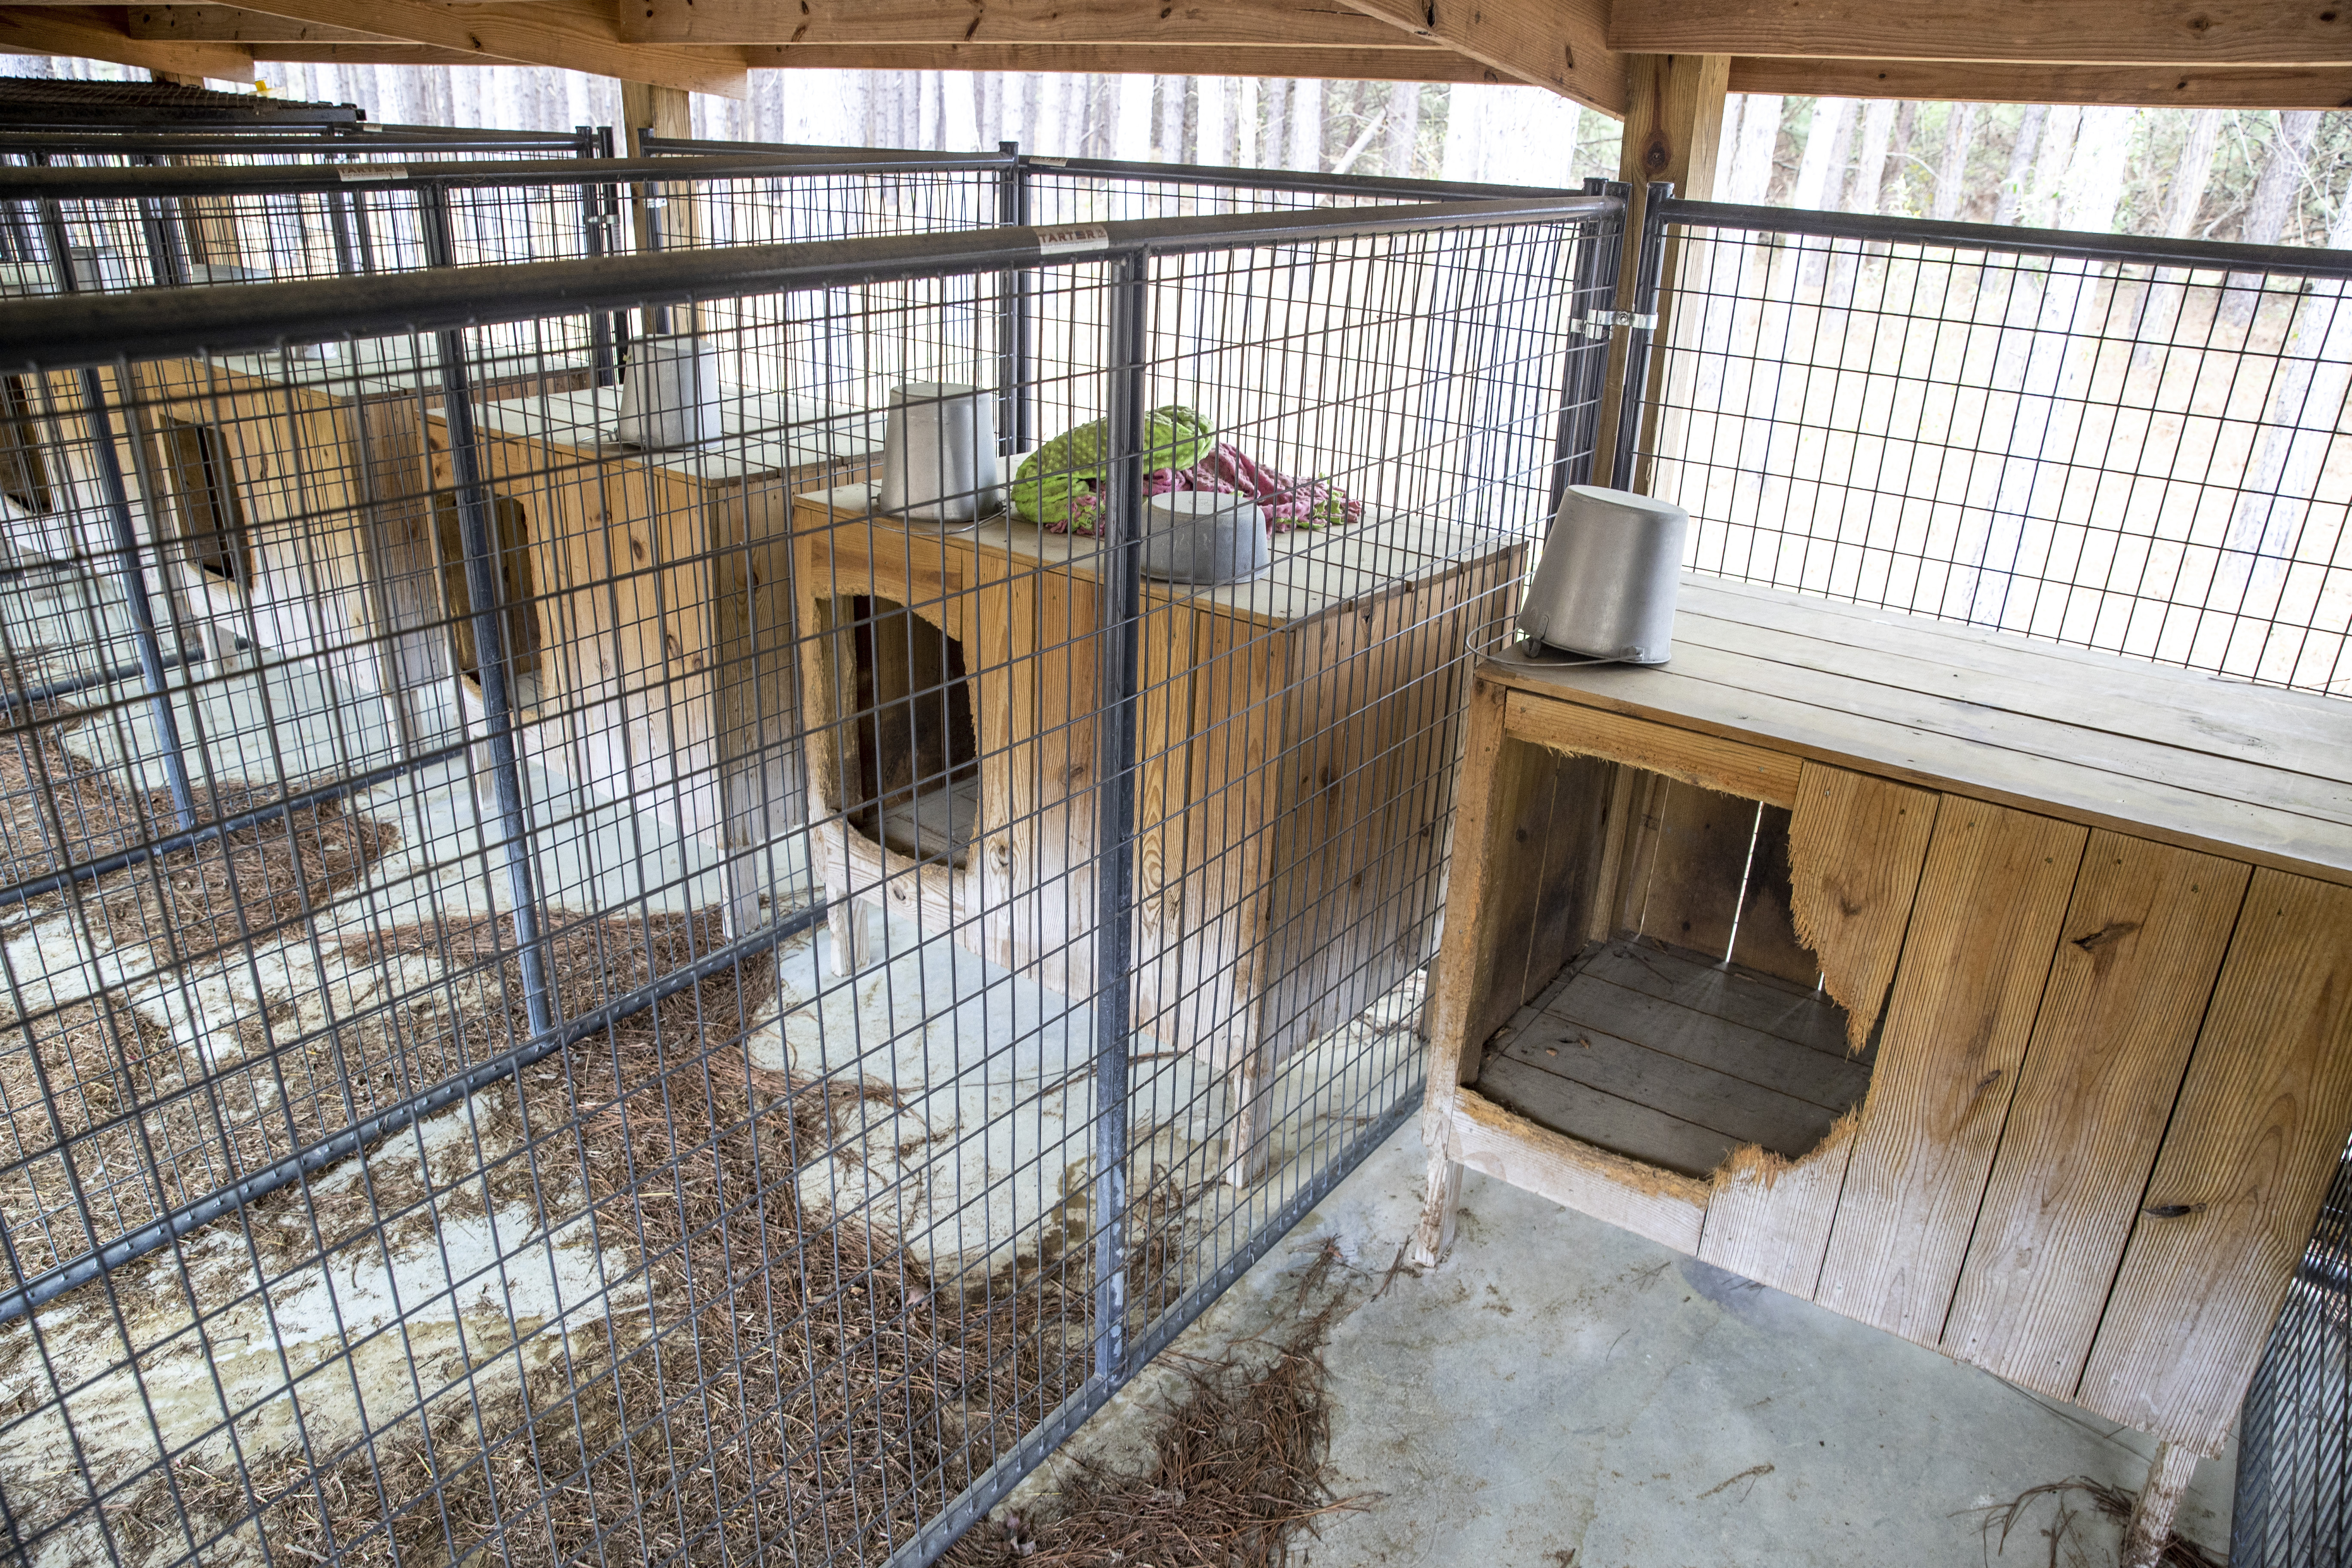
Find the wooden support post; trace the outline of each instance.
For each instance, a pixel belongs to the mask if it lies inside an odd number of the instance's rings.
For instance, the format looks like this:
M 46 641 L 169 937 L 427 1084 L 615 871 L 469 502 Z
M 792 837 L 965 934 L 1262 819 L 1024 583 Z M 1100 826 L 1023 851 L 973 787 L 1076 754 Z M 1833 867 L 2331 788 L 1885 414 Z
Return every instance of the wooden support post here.
M 684 89 L 625 80 L 622 84 L 626 154 L 641 158 L 645 138 L 686 139 L 692 135 L 690 96 Z M 635 187 L 634 233 L 638 252 L 655 249 L 656 225 L 668 246 L 691 245 L 695 235 L 693 204 L 686 192 L 643 182 Z
M 2157 1568 L 2171 1538 L 2173 1520 L 2198 1463 L 2198 1456 L 2189 1447 L 2160 1441 L 2147 1480 L 2137 1500 L 2119 1554 L 2119 1568 Z
M 1629 98 L 1618 177 L 1631 186 L 1616 304 L 1621 310 L 1632 308 L 1647 184 L 1654 181 L 1673 182 L 1679 197 L 1711 198 L 1731 59 L 1727 56 L 1640 55 L 1627 57 Z M 1622 383 L 1626 345 L 1622 332 L 1613 336 L 1605 386 L 1611 390 L 1599 413 L 1593 483 L 1626 487 L 1633 477 L 1611 473 L 1621 407 L 1613 393 Z M 1661 292 L 1657 342 L 1665 331 L 1667 299 Z M 1654 374 L 1663 356 L 1652 354 Z

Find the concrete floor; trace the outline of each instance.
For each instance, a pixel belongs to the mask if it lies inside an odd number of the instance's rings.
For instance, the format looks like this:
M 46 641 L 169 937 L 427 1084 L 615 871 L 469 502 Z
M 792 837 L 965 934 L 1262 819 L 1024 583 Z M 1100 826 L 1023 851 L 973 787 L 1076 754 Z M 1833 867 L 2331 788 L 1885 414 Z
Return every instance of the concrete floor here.
M 1425 1164 L 1417 1128 L 1409 1122 L 1173 1347 L 1200 1356 L 1295 1316 L 1303 1271 L 1329 1245 L 1352 1270 L 1328 1351 L 1336 1491 L 1364 1505 L 1333 1516 L 1292 1561 L 1331 1568 L 1377 1564 L 1434 1568 L 1729 1568 L 1744 1565 L 2113 1564 L 2119 1531 L 2093 1517 L 2051 1541 L 2055 1505 L 2042 1500 L 2000 1551 L 1980 1531 L 1981 1510 L 2037 1485 L 2082 1475 L 2136 1489 L 2144 1479 L 2154 1440 L 1473 1173 L 1465 1183 L 1456 1247 L 1433 1271 L 1380 1287 L 1415 1217 Z M 1097 1415 L 1064 1453 L 1127 1454 L 1173 1383 L 1163 1373 Z M 2181 1532 L 2218 1552 L 2227 1542 L 2234 1454 L 2201 1465 L 2180 1515 Z M 1043 1468 L 1008 1506 L 1030 1507 L 1061 1475 L 1066 1457 Z
M 1408 1123 L 1213 1308 L 1175 1350 L 1202 1355 L 1297 1315 L 1300 1276 L 1328 1248 L 1348 1265 L 1329 1350 L 1335 1489 L 1361 1506 L 1331 1515 L 1296 1563 L 1516 1568 L 1683 1568 L 1686 1565 L 2113 1563 L 2116 1531 L 2093 1519 L 2053 1544 L 2046 1500 L 1998 1556 L 1977 1511 L 2037 1485 L 2080 1475 L 2137 1488 L 2153 1441 L 1496 1183 L 1468 1177 L 1454 1252 L 1426 1275 L 1405 1271 L 1380 1290 L 1416 1216 L 1425 1163 L 1415 1127 Z M 671 837 L 649 846 L 646 825 L 533 770 L 529 785 L 563 827 L 549 836 L 541 876 L 559 903 L 693 908 L 715 896 L 709 858 Z M 351 905 L 351 918 L 399 918 L 397 905 L 463 912 L 484 879 L 462 767 L 375 790 L 361 808 L 399 823 L 403 839 Z M 1074 1454 L 1130 1458 L 1177 1381 L 1163 1366 L 1112 1404 L 1007 1504 L 1020 1510 L 1055 1485 Z M 331 706 L 289 699 L 262 718 L 235 707 L 260 687 L 249 679 L 205 692 L 212 736 L 329 743 L 308 719 Z M 81 993 L 103 969 L 63 932 L 8 932 L 11 960 Z M 2226 1542 L 2232 1456 L 2202 1466 L 2181 1514 L 2185 1533 L 2216 1549 Z M 840 994 L 837 1042 L 898 1041 L 888 988 Z M 139 709 L 75 737 L 101 765 L 155 754 Z M 940 955 L 908 940 L 885 943 L 886 971 L 912 982 Z M 777 1019 L 775 1051 L 798 1068 L 802 1043 Z M 1003 985 L 950 984 L 997 1005 Z M 771 868 L 778 887 L 805 879 L 797 865 Z M 814 972 L 817 936 L 791 963 Z M 1007 1215 L 990 1235 L 1033 1229 Z

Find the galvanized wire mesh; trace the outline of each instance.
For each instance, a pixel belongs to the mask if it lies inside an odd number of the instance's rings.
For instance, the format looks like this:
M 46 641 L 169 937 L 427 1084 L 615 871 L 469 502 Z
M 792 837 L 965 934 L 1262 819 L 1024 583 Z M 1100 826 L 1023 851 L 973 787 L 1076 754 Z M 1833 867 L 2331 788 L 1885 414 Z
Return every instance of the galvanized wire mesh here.
M 0 1047 L 0 1494 L 14 1547 L 33 1562 L 619 1562 L 927 1560 L 1228 1283 L 1417 1102 L 1421 992 L 1445 869 L 1463 648 L 1505 603 L 1559 485 L 1589 466 L 1596 344 L 1573 326 L 1611 295 L 1621 208 L 1600 198 L 1424 216 L 1380 208 L 1268 236 L 1113 226 L 1076 253 L 1019 229 L 824 252 L 672 253 L 625 291 L 523 299 L 536 272 L 398 279 L 189 291 L 168 325 L 135 294 L 77 307 L 142 330 L 44 349 L 47 303 L 0 304 L 15 441 L 0 637 L 12 721 L 0 761 L 0 956 L 13 1022 Z M 1222 585 L 1171 580 L 1164 509 L 1180 491 L 1271 556 L 1264 574 Z M 1011 278 L 1030 309 L 1024 387 L 1047 440 L 1031 460 L 993 441 Z M 571 349 L 613 313 L 630 313 L 634 391 L 595 385 Z M 320 356 L 283 323 L 331 315 L 356 335 Z
M 2239 1467 L 2232 1511 L 2230 1562 L 2241 1568 L 2322 1568 L 2352 1559 L 2352 1162 L 2339 1167 L 2243 1407 L 2238 1429 Z
M 1672 203 L 1656 233 L 1673 316 L 1649 382 L 1641 451 L 1643 484 L 1694 513 L 1690 565 L 1700 571 L 2315 691 L 2352 694 L 2351 445 L 2343 435 L 2352 342 L 2343 255 Z

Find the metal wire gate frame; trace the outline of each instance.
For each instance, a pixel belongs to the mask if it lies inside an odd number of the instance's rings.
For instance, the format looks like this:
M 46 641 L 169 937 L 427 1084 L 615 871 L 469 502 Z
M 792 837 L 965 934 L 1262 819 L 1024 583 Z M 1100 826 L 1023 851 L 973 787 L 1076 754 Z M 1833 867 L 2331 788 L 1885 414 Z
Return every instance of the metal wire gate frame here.
M 1417 985 L 1444 863 L 1459 650 L 1505 597 L 1560 484 L 1586 471 L 1601 342 L 1578 328 L 1612 295 L 1622 203 L 1598 196 L 1110 223 L 1085 241 L 1024 227 L 0 304 L 7 371 L 68 398 L 41 447 L 63 471 L 118 470 L 95 512 L 122 572 L 178 571 L 252 633 L 247 654 L 57 695 L 50 633 L 6 624 L 16 773 L 0 758 L 0 844 L 24 914 L 0 938 L 15 1027 L 0 1058 L 1 1332 L 20 1394 L 0 1411 L 0 1490 L 15 1547 L 157 1563 L 194 1558 L 663 1562 L 775 1551 L 831 1561 L 929 1561 L 1265 1249 L 1415 1103 Z M 874 414 L 906 383 L 994 384 L 998 279 L 1034 279 L 1035 399 L 1060 446 L 1012 494 L 1062 524 L 951 527 L 875 509 Z M 682 452 L 614 438 L 546 351 L 625 310 L 724 355 L 722 435 Z M 438 378 L 368 406 L 417 432 L 392 479 L 361 486 L 327 408 L 171 368 L 337 340 L 354 383 L 369 337 L 397 340 Z M 1234 476 L 1292 530 L 1259 585 L 1184 592 L 1144 576 L 1142 517 L 1161 489 Z M 378 622 L 355 587 L 375 533 L 413 542 L 424 623 Z M 307 620 L 257 601 L 275 574 L 306 584 Z M 147 796 L 182 756 L 194 814 Z M 397 646 L 422 629 L 438 662 L 409 675 Z M 440 696 L 404 730 L 401 683 Z M 92 613 L 64 591 L 45 627 Z
M 1690 567 L 1704 573 L 2001 629 L 2307 690 L 2352 695 L 2352 544 L 2341 466 L 2352 337 L 2352 253 L 1681 202 L 1657 185 L 1642 247 L 1616 473 L 1693 512 Z M 1670 301 L 1668 342 L 1650 342 L 1662 296 Z

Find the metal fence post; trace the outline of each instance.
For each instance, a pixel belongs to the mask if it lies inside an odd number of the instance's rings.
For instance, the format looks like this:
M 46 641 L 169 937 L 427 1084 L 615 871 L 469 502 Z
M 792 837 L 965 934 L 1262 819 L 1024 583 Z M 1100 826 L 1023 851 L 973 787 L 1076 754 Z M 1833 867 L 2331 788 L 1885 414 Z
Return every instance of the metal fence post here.
M 1033 269 L 1019 269 L 1009 275 L 1010 289 L 1002 352 L 1007 363 L 1008 404 L 1000 421 L 1000 445 L 1007 454 L 1024 452 L 1035 445 L 1033 374 L 1034 353 L 1033 300 L 1036 276 Z M 1020 153 L 1018 142 L 1007 141 L 998 145 L 1013 160 L 999 186 L 999 221 L 1004 226 L 1024 227 L 1034 224 L 1034 205 L 1028 158 Z
M 557 1016 L 542 942 L 543 924 L 536 893 L 530 825 L 522 796 L 511 705 L 502 574 L 489 493 L 482 479 L 462 331 L 446 330 L 436 333 L 441 374 L 443 412 L 446 426 L 486 736 L 500 833 L 504 838 L 509 885 L 528 1020 L 533 1037 L 543 1037 L 556 1026 Z M 418 197 L 430 266 L 451 266 L 455 247 L 444 186 L 421 187 Z
M 1570 485 L 1590 481 L 1598 430 L 1598 406 L 1605 383 L 1609 333 L 1588 321 L 1598 301 L 1613 301 L 1619 253 L 1622 249 L 1622 227 L 1615 235 L 1589 231 L 1580 238 L 1570 306 L 1571 341 L 1566 362 L 1558 424 L 1552 483 L 1545 520 L 1555 516 Z M 1585 195 L 1615 195 L 1622 203 L 1629 187 L 1595 177 L 1585 181 Z
M 583 247 L 585 257 L 601 258 L 607 252 L 604 203 L 604 187 L 590 183 L 579 188 Z M 617 381 L 612 316 L 604 312 L 594 312 L 590 319 L 593 385 L 611 386 Z M 599 148 L 595 129 L 585 125 L 574 128 L 581 138 L 579 156 L 593 161 Z
M 1097 905 L 1095 937 L 1093 1205 L 1096 1377 L 1116 1381 L 1127 1373 L 1126 1268 L 1129 1217 L 1128 1121 L 1139 712 L 1141 531 L 1147 420 L 1144 410 L 1149 256 L 1139 249 L 1109 264 L 1108 508 L 1098 532 L 1097 649 Z
M 1629 327 L 1611 484 L 1621 489 L 1636 489 L 1633 463 L 1645 395 L 1649 363 L 1654 328 Z M 1654 182 L 1648 184 L 1643 211 L 1643 227 L 1638 257 L 1632 309 L 1637 318 L 1654 318 L 1657 310 L 1666 222 L 1662 209 L 1675 189 L 1670 182 Z
M 101 376 L 94 367 L 79 372 L 93 448 L 114 542 L 117 578 L 131 623 L 144 687 L 147 691 L 177 827 L 184 832 L 194 827 L 197 814 L 185 768 L 176 715 L 172 708 L 164 658 L 158 639 L 126 487 L 121 473 Z M 73 264 L 69 238 L 58 204 L 47 200 L 40 204 L 41 221 L 58 289 L 62 293 L 82 292 Z

